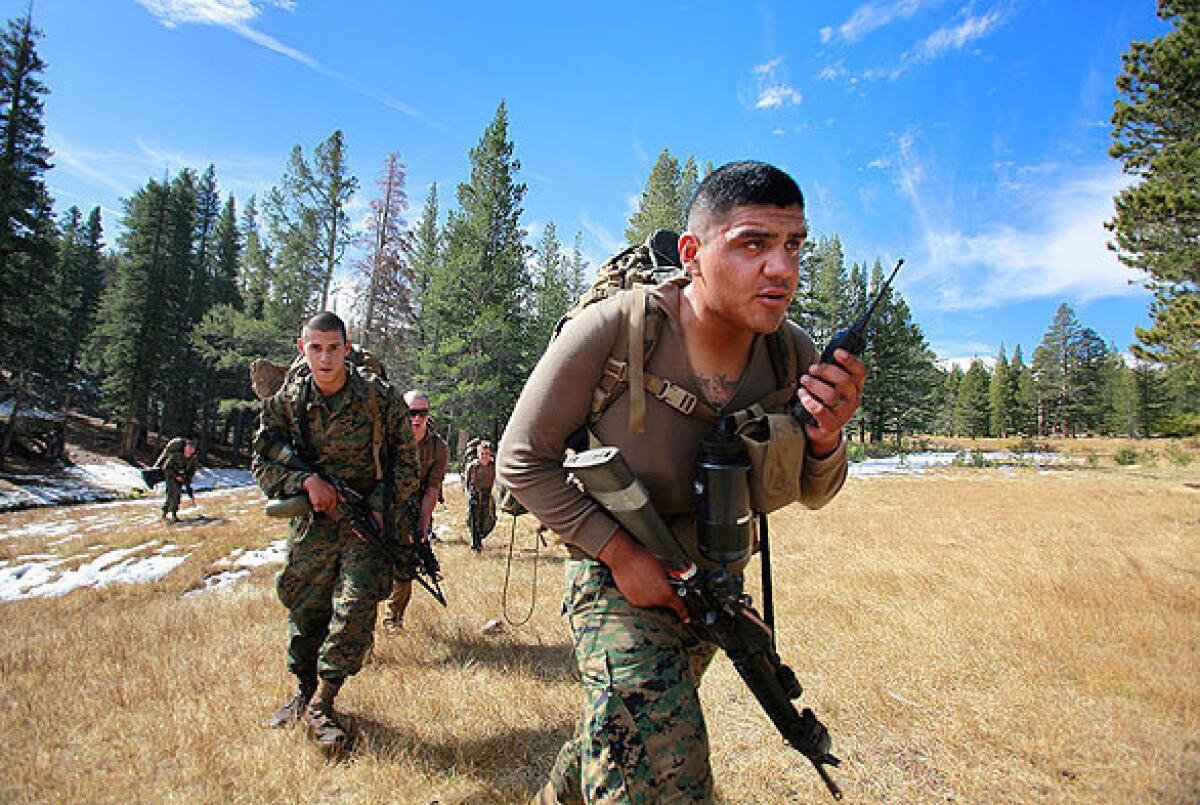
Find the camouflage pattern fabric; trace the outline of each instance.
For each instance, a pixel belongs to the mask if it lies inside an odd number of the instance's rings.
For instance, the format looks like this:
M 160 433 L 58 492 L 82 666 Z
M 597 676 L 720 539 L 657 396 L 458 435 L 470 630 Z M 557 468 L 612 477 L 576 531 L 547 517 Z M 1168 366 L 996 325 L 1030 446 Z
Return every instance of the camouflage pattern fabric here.
M 485 465 L 480 463 L 477 458 L 472 458 L 466 465 L 463 476 L 465 488 L 468 499 L 468 524 L 471 535 L 472 547 L 479 548 L 483 540 L 494 529 L 496 521 L 496 509 L 492 491 L 495 480 L 495 463 Z
M 568 616 L 586 699 L 585 708 L 574 737 L 561 748 L 547 786 L 559 803 L 616 803 L 640 805 L 655 803 L 711 803 L 714 795 L 707 734 L 698 694 L 699 680 L 716 652 L 716 646 L 698 641 L 670 611 L 634 607 L 617 591 L 607 566 L 590 559 L 567 562 L 564 611 Z
M 194 453 L 190 458 L 185 458 L 184 453 L 185 440 L 179 436 L 168 442 L 154 465 L 164 469 L 165 495 L 162 515 L 176 515 L 180 504 L 183 487 L 191 482 L 199 463 L 198 454 Z
M 311 674 L 314 668 L 322 678 L 340 679 L 358 673 L 372 644 L 378 604 L 391 590 L 392 573 L 389 561 L 374 545 L 323 515 L 297 519 L 292 522 L 284 568 L 277 577 L 277 595 L 289 612 L 288 668 L 295 675 Z
M 296 378 L 263 404 L 260 429 L 273 429 L 325 472 L 338 476 L 366 497 L 374 511 L 382 512 L 394 534 L 411 534 L 411 522 L 403 502 L 418 489 L 417 451 L 404 402 L 387 383 L 370 374 L 351 369 L 343 388 L 326 399 L 309 378 Z M 288 557 L 277 584 L 280 600 L 290 612 L 289 668 L 298 675 L 319 670 L 322 678 L 341 678 L 360 669 L 374 628 L 377 605 L 388 593 L 392 575 L 391 562 L 366 541 L 337 526 L 324 515 L 293 520 Z M 303 493 L 304 473 L 289 469 L 256 452 L 251 468 L 256 480 L 268 497 L 284 497 Z M 389 456 L 391 499 L 385 499 L 386 482 L 376 482 L 372 451 L 374 415 L 383 417 L 384 447 Z M 308 396 L 305 410 L 300 410 L 301 396 Z M 299 427 L 302 415 L 307 427 Z M 305 445 L 303 433 L 311 438 Z

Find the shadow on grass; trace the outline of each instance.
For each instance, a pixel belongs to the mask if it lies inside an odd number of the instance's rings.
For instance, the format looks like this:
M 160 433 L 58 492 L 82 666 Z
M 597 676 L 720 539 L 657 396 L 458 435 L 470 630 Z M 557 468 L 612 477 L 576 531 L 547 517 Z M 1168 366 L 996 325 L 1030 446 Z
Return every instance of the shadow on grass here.
M 486 666 L 510 675 L 534 677 L 540 680 L 572 682 L 577 676 L 573 648 L 568 644 L 549 644 L 521 642 L 510 639 L 462 634 L 436 634 L 429 637 L 444 646 L 447 652 L 445 656 L 431 659 L 430 667 Z
M 426 739 L 387 723 L 366 716 L 349 715 L 344 719 L 350 727 L 350 742 L 338 758 L 338 762 L 347 762 L 357 754 L 371 754 L 382 760 L 399 755 L 413 757 L 430 770 L 465 777 L 486 790 L 452 801 L 466 805 L 493 805 L 499 795 L 505 803 L 528 801 L 545 782 L 560 748 L 573 734 L 575 726 L 573 719 L 544 729 L 520 728 L 484 735 L 440 741 Z

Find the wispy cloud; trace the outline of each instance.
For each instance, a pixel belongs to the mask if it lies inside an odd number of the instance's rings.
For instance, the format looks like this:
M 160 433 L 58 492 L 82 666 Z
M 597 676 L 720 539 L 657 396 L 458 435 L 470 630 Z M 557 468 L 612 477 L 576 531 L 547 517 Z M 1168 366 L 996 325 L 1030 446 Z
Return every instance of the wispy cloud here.
M 761 109 L 777 108 L 786 105 L 798 105 L 802 100 L 803 96 L 795 89 L 786 85 L 773 85 L 760 90 L 756 103 L 754 108 Z
M 326 66 L 309 54 L 288 45 L 249 24 L 261 16 L 262 8 L 268 6 L 291 12 L 297 8 L 293 0 L 136 0 L 166 27 L 174 29 L 183 25 L 196 24 L 217 26 L 231 31 L 253 43 L 301 64 L 323 75 L 336 80 L 356 92 L 377 101 L 392 109 L 422 122 L 437 130 L 446 132 L 445 128 L 433 121 L 419 110 L 381 90 Z
M 594 220 L 585 212 L 580 218 L 579 222 L 583 229 L 589 233 L 599 244 L 606 255 L 614 254 L 625 247 L 623 239 L 616 237 L 605 227 Z M 588 257 L 594 265 L 600 265 L 594 258 Z
M 1107 247 L 1110 237 L 1103 223 L 1113 216 L 1112 198 L 1129 180 L 1114 166 L 1106 163 L 1093 167 L 1056 169 L 1048 180 L 1022 189 L 1022 194 L 994 199 L 994 206 L 1005 211 L 1005 219 L 980 227 L 962 226 L 956 219 L 952 187 L 931 186 L 916 148 L 913 134 L 899 137 L 895 181 L 911 204 L 925 245 L 920 282 L 930 293 L 934 306 L 943 309 L 987 309 L 1016 301 L 1043 298 L 1068 298 L 1079 302 L 1143 292 L 1129 281 L 1136 279 L 1135 273 L 1121 264 Z
M 1003 18 L 999 9 L 995 9 L 981 16 L 970 16 L 960 23 L 940 28 L 917 45 L 907 56 L 914 63 L 922 63 L 934 60 L 952 50 L 960 50 L 969 43 L 985 36 L 997 27 Z
M 755 87 L 752 105 L 754 109 L 773 109 L 801 104 L 803 97 L 801 93 L 786 82 L 786 77 L 779 75 L 784 61 L 782 57 L 777 57 L 769 61 L 752 67 Z
M 822 43 L 841 40 L 850 44 L 860 41 L 874 31 L 886 26 L 896 20 L 910 18 L 922 9 L 941 4 L 944 0 L 893 0 L 893 2 L 869 2 L 857 8 L 846 21 L 837 26 L 826 26 L 819 30 Z

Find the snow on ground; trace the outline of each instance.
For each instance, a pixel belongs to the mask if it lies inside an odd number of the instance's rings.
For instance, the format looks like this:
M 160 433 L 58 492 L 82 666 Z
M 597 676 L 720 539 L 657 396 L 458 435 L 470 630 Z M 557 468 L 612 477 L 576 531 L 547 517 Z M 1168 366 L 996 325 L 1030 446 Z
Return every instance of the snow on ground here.
M 0 511 L 52 505 L 116 500 L 139 495 L 156 494 L 161 498 L 162 486 L 158 486 L 153 493 L 148 490 L 142 480 L 140 468 L 118 462 L 101 464 L 86 464 L 69 467 L 58 477 L 7 474 L 0 476 L 0 494 Z M 249 470 L 200 468 L 193 480 L 194 491 L 247 486 L 253 483 Z
M 966 465 L 970 466 L 971 454 L 951 452 L 923 452 L 867 460 L 851 463 L 848 470 L 849 477 L 864 478 L 898 474 L 923 474 L 932 469 L 951 466 L 957 457 L 965 456 Z M 981 452 L 982 459 L 1002 465 L 1017 465 L 1032 466 L 1039 469 L 1050 466 L 1062 466 L 1071 462 L 1068 457 L 1051 453 L 1033 453 Z
M 58 559 L 36 562 L 24 561 L 11 567 L 0 568 L 0 600 L 16 600 L 21 598 L 59 596 L 81 587 L 102 586 L 113 583 L 143 583 L 160 579 L 185 560 L 188 555 L 165 556 L 161 547 L 149 555 L 134 556 L 159 546 L 158 540 L 129 548 L 111 550 L 75 568 L 57 574 L 53 569 L 68 560 Z
M 62 595 L 81 587 L 120 583 L 143 583 L 160 579 L 188 558 L 179 546 L 155 540 L 132 548 L 105 550 L 103 546 L 91 546 L 68 558 L 45 553 L 32 553 L 0 561 L 0 601 Z M 17 537 L 41 537 L 50 548 L 98 531 L 115 531 L 133 524 L 143 525 L 157 522 L 161 493 L 135 500 L 123 500 L 47 511 L 38 523 L 29 523 L 6 530 L 0 520 L 0 541 Z M 250 575 L 255 567 L 283 564 L 287 542 L 278 539 L 263 549 L 240 548 L 215 563 L 202 588 L 187 592 L 187 596 L 228 588 Z M 901 474 L 921 474 L 953 464 L 957 456 L 965 456 L 969 465 L 972 456 L 953 452 L 926 452 L 851 463 L 848 474 L 859 479 Z M 238 497 L 252 481 L 245 470 L 201 470 L 194 485 L 196 490 L 212 490 L 203 498 L 224 500 L 229 515 L 246 511 L 259 502 L 250 503 Z M 107 501 L 127 495 L 131 489 L 143 488 L 138 468 L 114 464 L 76 467 L 89 489 L 108 495 Z M 988 451 L 981 457 L 997 464 L 1042 467 L 1070 463 L 1070 458 L 1048 453 L 1014 454 Z M 455 532 L 453 527 L 439 522 L 434 533 L 443 538 Z M 49 505 L 54 495 L 43 492 L 44 503 L 25 505 Z M 72 561 L 85 560 L 73 569 L 61 569 Z M 4 490 L 0 488 L 0 510 L 6 508 Z M 458 475 L 446 475 L 447 483 L 459 482 Z M 35 478 L 29 488 L 44 489 Z

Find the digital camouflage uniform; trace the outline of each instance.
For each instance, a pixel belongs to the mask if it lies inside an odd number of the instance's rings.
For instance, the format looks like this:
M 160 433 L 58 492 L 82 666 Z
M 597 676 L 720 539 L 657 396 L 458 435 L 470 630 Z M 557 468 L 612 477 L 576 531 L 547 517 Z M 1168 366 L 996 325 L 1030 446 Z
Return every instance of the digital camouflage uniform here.
M 498 480 L 565 543 L 569 553 L 563 611 L 569 619 L 585 700 L 575 734 L 561 749 L 539 803 L 635 804 L 713 802 L 714 792 L 707 734 L 697 688 L 717 647 L 697 639 L 670 610 L 634 607 L 616 588 L 608 568 L 595 558 L 618 527 L 614 519 L 567 480 L 561 459 L 568 440 L 585 425 L 596 442 L 617 447 L 648 492 L 651 501 L 693 561 L 711 567 L 698 550 L 694 482 L 699 446 L 711 426 L 646 394 L 644 433 L 629 433 L 629 393 L 622 394 L 597 418 L 591 418 L 591 404 L 625 320 L 618 297 L 591 305 L 564 326 L 530 376 L 506 428 L 497 457 Z M 702 396 L 688 359 L 679 316 L 679 286 L 663 285 L 653 291 L 666 317 L 656 347 L 643 368 L 692 394 Z M 846 476 L 845 447 L 822 459 L 806 456 L 795 469 L 800 481 L 799 502 L 814 509 L 833 498 Z M 776 380 L 765 338 L 755 338 L 736 392 L 722 412 L 727 414 L 757 402 L 776 389 Z M 814 363 L 818 356 L 810 337 L 793 324 L 784 323 L 796 347 L 799 367 Z
M 260 430 L 270 429 L 292 444 L 303 458 L 341 479 L 366 497 L 373 511 L 383 512 L 395 534 L 410 534 L 411 527 L 403 502 L 416 488 L 418 481 L 416 448 L 403 400 L 388 384 L 371 374 L 348 368 L 346 385 L 327 399 L 308 376 L 302 375 L 290 380 L 263 405 Z M 288 669 L 302 680 L 319 673 L 320 678 L 339 681 L 357 672 L 373 642 L 377 604 L 387 596 L 392 582 L 392 563 L 376 546 L 322 513 L 292 519 L 285 563 L 277 578 L 277 594 L 289 613 Z M 304 494 L 305 473 L 288 469 L 256 452 L 252 466 L 254 477 L 269 498 Z M 385 477 L 378 479 L 373 450 L 376 408 L 382 435 L 381 466 Z M 307 396 L 303 412 L 300 401 Z
M 496 524 L 496 508 L 492 491 L 495 480 L 495 462 L 485 465 L 480 463 L 476 457 L 467 462 L 464 473 L 464 486 L 468 501 L 468 522 L 471 538 L 471 547 L 475 550 L 481 549 L 483 539 L 490 534 Z
M 174 437 L 164 448 L 154 465 L 163 469 L 164 473 L 165 496 L 162 511 L 162 517 L 176 517 L 181 500 L 181 494 L 185 486 L 189 485 L 198 467 L 199 460 L 196 452 L 189 458 L 185 457 L 184 452 L 185 440 L 181 437 Z
M 422 498 L 430 488 L 435 488 L 440 492 L 449 459 L 448 445 L 441 437 L 429 427 L 424 438 L 418 443 L 419 479 L 417 488 L 406 502 L 406 507 L 413 519 L 414 528 L 418 522 Z M 386 605 L 384 628 L 402 627 L 405 610 L 411 598 L 415 569 L 410 566 L 396 569 L 391 595 Z

